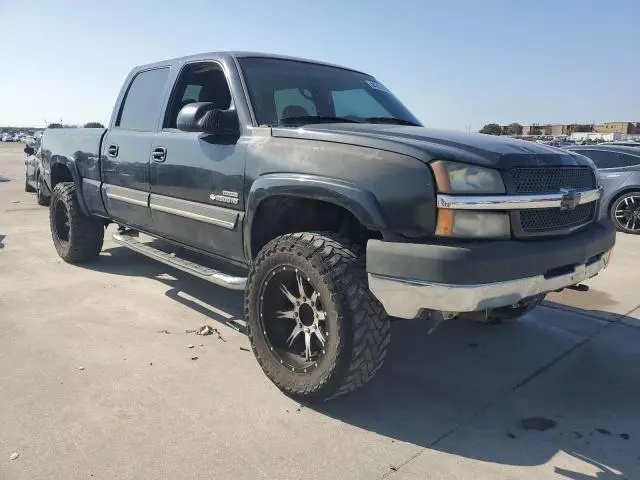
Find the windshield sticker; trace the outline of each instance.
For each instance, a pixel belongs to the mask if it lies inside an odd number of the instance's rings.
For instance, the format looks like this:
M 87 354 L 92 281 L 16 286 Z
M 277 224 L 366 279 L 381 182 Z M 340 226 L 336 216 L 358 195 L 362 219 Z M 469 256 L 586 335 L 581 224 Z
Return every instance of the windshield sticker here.
M 368 80 L 366 80 L 366 82 L 371 88 L 382 91 L 388 93 L 389 93 L 389 91 L 385 86 L 380 83 L 376 81 Z

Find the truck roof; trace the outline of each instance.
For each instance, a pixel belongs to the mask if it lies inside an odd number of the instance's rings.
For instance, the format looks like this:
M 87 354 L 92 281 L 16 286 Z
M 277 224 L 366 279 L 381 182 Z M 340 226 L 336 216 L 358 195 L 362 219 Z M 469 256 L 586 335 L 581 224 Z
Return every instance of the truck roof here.
M 251 57 L 270 58 L 288 60 L 323 65 L 348 70 L 369 75 L 368 74 L 354 69 L 325 62 L 302 58 L 283 55 L 256 52 L 240 51 L 222 51 L 218 52 L 210 52 L 174 58 L 166 60 L 138 66 L 133 70 L 142 70 L 159 66 L 163 66 L 193 61 L 217 59 L 231 59 Z

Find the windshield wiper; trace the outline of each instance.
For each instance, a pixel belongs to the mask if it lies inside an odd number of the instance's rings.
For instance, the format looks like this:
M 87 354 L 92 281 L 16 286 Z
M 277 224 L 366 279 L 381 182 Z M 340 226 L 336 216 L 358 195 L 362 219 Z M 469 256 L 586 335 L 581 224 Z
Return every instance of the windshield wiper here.
M 361 123 L 357 121 L 347 118 L 342 117 L 324 116 L 297 116 L 293 117 L 287 117 L 280 120 L 279 125 L 283 125 L 287 126 L 292 125 L 311 124 L 316 123 Z
M 419 124 L 403 119 L 391 117 L 369 117 L 364 120 L 369 123 L 386 123 L 402 125 L 413 126 L 420 126 Z

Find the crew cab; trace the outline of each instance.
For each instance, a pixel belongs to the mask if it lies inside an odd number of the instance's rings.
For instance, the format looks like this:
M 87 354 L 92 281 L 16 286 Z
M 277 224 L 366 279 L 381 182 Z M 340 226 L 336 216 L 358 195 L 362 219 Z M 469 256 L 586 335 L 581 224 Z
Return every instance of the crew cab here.
M 113 239 L 123 246 L 221 286 L 245 291 L 245 314 L 253 352 L 267 376 L 286 393 L 305 399 L 327 399 L 364 385 L 383 364 L 390 338 L 389 317 L 414 318 L 429 315 L 441 319 L 464 317 L 479 320 L 519 317 L 539 304 L 546 293 L 571 286 L 599 273 L 606 266 L 616 235 L 609 220 L 597 216 L 601 191 L 592 162 L 583 156 L 543 145 L 485 135 L 427 129 L 378 79 L 358 71 L 312 61 L 265 54 L 228 52 L 185 57 L 133 68 L 116 100 L 108 129 L 47 129 L 41 142 L 44 180 L 51 191 L 50 220 L 53 241 L 60 256 L 69 263 L 93 261 L 101 251 L 106 225 L 119 225 Z M 198 261 L 141 239 L 140 232 L 193 252 Z

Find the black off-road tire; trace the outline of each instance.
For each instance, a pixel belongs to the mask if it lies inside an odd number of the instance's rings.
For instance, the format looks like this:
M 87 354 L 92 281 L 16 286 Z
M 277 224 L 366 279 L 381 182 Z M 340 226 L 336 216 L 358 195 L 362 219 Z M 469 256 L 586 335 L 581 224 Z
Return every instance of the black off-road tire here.
M 25 174 L 25 192 L 27 192 L 32 193 L 36 191 L 28 182 L 28 178 L 26 172 Z
M 92 260 L 98 256 L 103 245 L 104 233 L 104 225 L 100 220 L 84 215 L 78 203 L 75 184 L 71 182 L 57 183 L 52 193 L 50 205 L 50 224 L 54 245 L 60 257 L 68 263 L 80 263 Z M 65 214 L 68 221 L 64 222 L 60 220 Z M 68 231 L 64 234 L 66 229 L 62 224 L 67 224 Z
M 372 379 L 384 362 L 390 338 L 389 320 L 384 309 L 368 288 L 367 278 L 363 260 L 354 253 L 355 248 L 336 238 L 316 233 L 294 233 L 275 238 L 260 251 L 249 274 L 245 299 L 245 314 L 249 329 L 249 337 L 254 354 L 268 378 L 285 393 L 302 401 L 328 400 L 362 386 Z M 309 373 L 293 372 L 280 361 L 271 347 L 264 328 L 259 309 L 262 304 L 259 297 L 264 283 L 272 272 L 285 265 L 295 267 L 305 276 L 318 292 L 322 300 L 332 334 L 327 336 L 326 352 Z
M 38 173 L 36 177 L 36 181 L 38 186 L 36 189 L 36 199 L 38 204 L 42 206 L 48 206 L 50 202 L 50 197 L 45 194 L 45 187 L 43 183 L 43 177 Z

